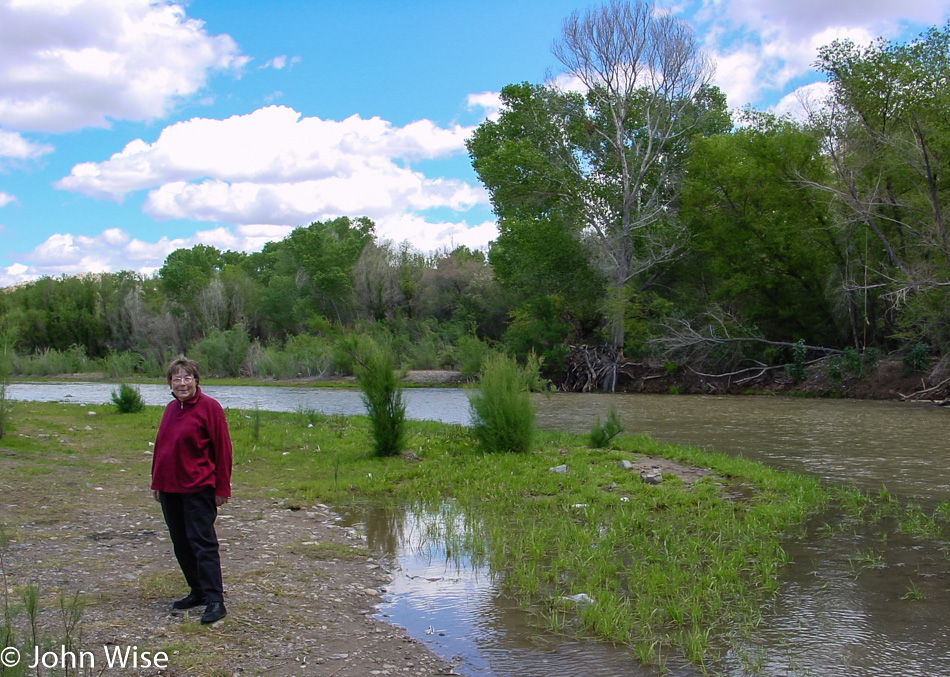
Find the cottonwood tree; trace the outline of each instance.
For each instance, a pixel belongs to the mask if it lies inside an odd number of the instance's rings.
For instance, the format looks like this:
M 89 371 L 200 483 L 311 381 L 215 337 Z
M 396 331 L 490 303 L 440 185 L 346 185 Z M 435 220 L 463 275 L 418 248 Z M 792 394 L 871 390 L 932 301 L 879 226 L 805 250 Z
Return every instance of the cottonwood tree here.
M 827 155 L 834 170 L 834 181 L 820 185 L 833 197 L 839 233 L 849 249 L 847 289 L 859 298 L 866 317 L 879 317 L 898 319 L 881 333 L 900 336 L 907 341 L 921 340 L 950 348 L 950 316 L 946 311 L 950 297 L 950 225 L 946 208 L 950 197 L 950 86 L 946 77 L 950 67 L 950 24 L 943 29 L 933 28 L 908 44 L 895 44 L 882 39 L 864 48 L 848 40 L 835 41 L 820 51 L 817 67 L 827 75 L 833 91 L 827 106 L 814 114 L 813 120 L 822 131 Z
M 696 100 L 713 72 L 688 25 L 648 4 L 615 1 L 572 15 L 564 22 L 562 35 L 553 48 L 554 55 L 587 90 L 590 143 L 575 155 L 585 228 L 598 245 L 611 279 L 612 297 L 610 323 L 611 345 L 618 353 L 623 350 L 627 282 L 660 263 L 673 259 L 683 244 L 684 233 L 676 216 L 675 206 L 690 133 L 701 119 L 696 110 Z
M 587 90 L 584 97 L 546 88 L 508 89 L 500 120 L 483 124 L 469 145 L 476 170 L 492 194 L 501 229 L 528 228 L 532 217 L 590 244 L 588 254 L 607 278 L 609 290 L 605 316 L 614 353 L 619 363 L 625 342 L 625 323 L 631 283 L 658 265 L 673 260 L 683 249 L 685 233 L 677 217 L 677 203 L 684 162 L 692 134 L 709 132 L 710 111 L 723 124 L 729 119 L 721 112 L 725 102 L 708 83 L 713 70 L 688 25 L 646 3 L 613 1 L 572 15 L 564 22 L 562 33 L 552 49 L 567 74 Z M 616 370 L 603 386 L 613 388 Z

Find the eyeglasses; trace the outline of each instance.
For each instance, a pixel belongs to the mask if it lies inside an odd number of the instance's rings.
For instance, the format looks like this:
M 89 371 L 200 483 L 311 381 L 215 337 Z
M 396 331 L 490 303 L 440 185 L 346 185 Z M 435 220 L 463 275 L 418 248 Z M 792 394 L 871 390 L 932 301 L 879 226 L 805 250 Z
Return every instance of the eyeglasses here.
M 175 377 L 170 381 L 174 384 L 188 384 L 194 381 L 194 378 L 191 376 L 187 376 L 183 377 Z

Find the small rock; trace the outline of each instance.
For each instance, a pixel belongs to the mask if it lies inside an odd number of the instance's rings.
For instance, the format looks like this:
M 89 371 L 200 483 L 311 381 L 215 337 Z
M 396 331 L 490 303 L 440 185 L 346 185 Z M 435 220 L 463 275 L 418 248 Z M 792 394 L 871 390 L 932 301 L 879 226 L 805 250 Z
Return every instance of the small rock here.
M 561 474 L 565 474 L 568 472 L 568 468 L 566 464 L 562 464 L 549 469 L 550 472 Z

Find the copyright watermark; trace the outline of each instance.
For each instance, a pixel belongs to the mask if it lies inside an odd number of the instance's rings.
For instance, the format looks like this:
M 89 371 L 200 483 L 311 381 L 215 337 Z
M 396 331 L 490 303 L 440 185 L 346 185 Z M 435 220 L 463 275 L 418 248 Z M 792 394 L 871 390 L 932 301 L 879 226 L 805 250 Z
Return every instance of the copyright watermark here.
M 29 669 L 95 669 L 98 665 L 104 669 L 133 669 L 154 668 L 163 669 L 167 668 L 169 659 L 166 652 L 141 650 L 136 646 L 115 646 L 103 645 L 99 654 L 89 650 L 78 651 L 62 646 L 57 650 L 42 651 L 40 647 L 34 647 L 32 654 L 24 657 L 16 647 L 7 646 L 0 651 L 0 666 L 7 668 L 17 667 L 24 659 Z
M 7 668 L 11 668 L 16 666 L 19 664 L 21 656 L 19 650 L 14 647 L 6 647 L 2 650 L 0 650 L 0 665 Z

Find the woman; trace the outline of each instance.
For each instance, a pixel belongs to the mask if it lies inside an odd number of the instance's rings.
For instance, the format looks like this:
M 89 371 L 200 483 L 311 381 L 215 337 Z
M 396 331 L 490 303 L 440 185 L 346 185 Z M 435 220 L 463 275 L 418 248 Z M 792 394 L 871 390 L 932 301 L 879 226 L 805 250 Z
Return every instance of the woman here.
M 200 622 L 210 624 L 226 616 L 218 542 L 214 526 L 218 508 L 225 504 L 230 496 L 230 479 L 232 464 L 231 440 L 223 409 L 219 403 L 201 392 L 198 364 L 182 356 L 170 364 L 166 376 L 175 399 L 166 406 L 157 435 L 153 455 L 151 488 L 156 501 L 160 502 L 178 563 L 190 588 L 189 595 L 172 603 L 174 609 L 188 609 L 206 605 Z

